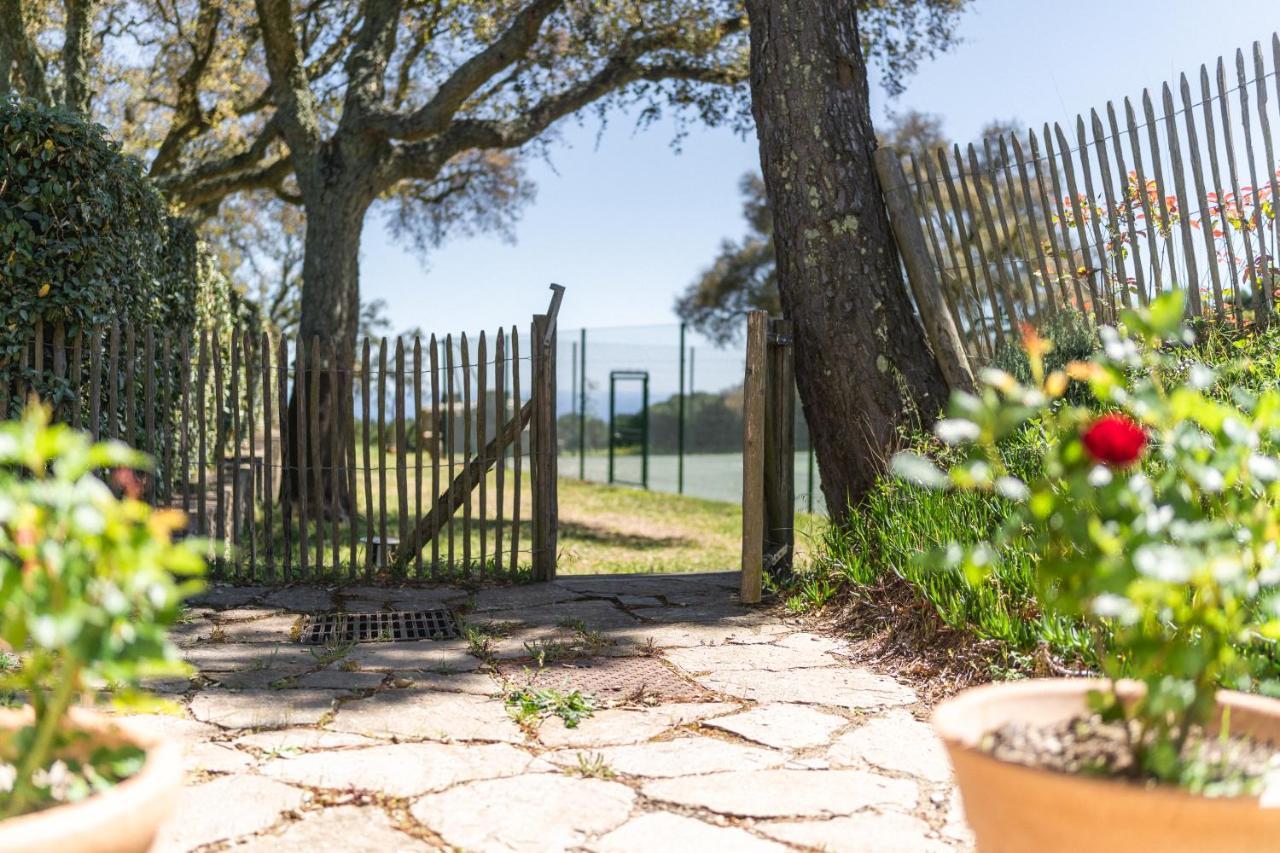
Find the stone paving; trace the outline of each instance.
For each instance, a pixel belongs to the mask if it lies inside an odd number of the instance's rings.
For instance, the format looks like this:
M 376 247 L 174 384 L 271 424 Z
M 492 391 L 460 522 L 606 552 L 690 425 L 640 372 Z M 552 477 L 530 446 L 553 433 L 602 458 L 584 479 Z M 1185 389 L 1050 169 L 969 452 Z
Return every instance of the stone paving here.
M 262 588 L 215 586 L 199 600 L 175 633 L 197 676 L 152 685 L 180 705 L 181 715 L 133 715 L 131 722 L 183 740 L 189 777 L 177 812 L 163 829 L 156 850 L 352 851 L 487 850 L 760 850 L 943 851 L 970 847 L 944 751 L 931 733 L 910 687 L 850 662 L 842 642 L 735 603 L 736 574 L 627 577 L 567 577 L 548 585 L 470 591 L 459 588 Z M 527 682 L 620 656 L 645 656 L 661 661 L 687 690 L 677 701 L 638 688 L 571 727 L 555 716 L 522 725 L 508 711 L 505 695 Z M 416 609 L 444 605 L 455 608 L 473 633 L 461 640 L 369 644 L 317 650 L 294 641 L 301 613 Z

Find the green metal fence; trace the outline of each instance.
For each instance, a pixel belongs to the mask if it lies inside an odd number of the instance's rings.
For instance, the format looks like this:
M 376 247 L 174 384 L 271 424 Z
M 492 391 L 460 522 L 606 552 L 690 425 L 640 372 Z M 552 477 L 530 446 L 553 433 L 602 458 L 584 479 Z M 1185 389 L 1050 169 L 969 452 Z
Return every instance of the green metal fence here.
M 559 336 L 557 409 L 561 475 L 597 482 L 631 483 L 648 489 L 710 499 L 740 502 L 742 485 L 742 387 L 746 359 L 743 342 L 719 346 L 682 324 L 574 329 L 562 329 Z M 800 405 L 796 405 L 796 509 L 802 512 L 826 511 Z M 614 383 L 613 377 L 647 375 L 646 381 Z M 638 447 L 636 433 L 643 422 L 645 440 Z

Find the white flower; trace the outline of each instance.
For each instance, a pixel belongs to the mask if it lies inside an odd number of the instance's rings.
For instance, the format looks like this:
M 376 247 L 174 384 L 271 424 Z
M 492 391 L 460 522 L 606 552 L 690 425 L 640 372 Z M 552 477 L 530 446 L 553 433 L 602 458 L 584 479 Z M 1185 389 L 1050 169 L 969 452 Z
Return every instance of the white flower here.
M 1250 472 L 1255 478 L 1264 482 L 1272 482 L 1280 477 L 1280 463 L 1272 457 L 1260 455 L 1255 453 L 1249 458 L 1248 465 Z
M 1095 597 L 1091 604 L 1091 609 L 1094 614 L 1103 618 L 1112 618 L 1130 622 L 1136 615 L 1136 608 L 1128 599 L 1120 595 L 1109 593 L 1104 593 Z
M 1183 550 L 1174 546 L 1162 544 L 1148 544 L 1140 547 L 1134 552 L 1133 561 L 1136 569 L 1143 575 L 1168 583 L 1183 583 L 1191 579 L 1192 568 Z
M 1090 485 L 1096 488 L 1101 488 L 1109 484 L 1112 480 L 1112 472 L 1106 465 L 1096 465 L 1090 472 L 1088 476 L 1088 481 Z
M 977 439 L 980 433 L 978 425 L 969 420 L 956 418 L 949 418 L 938 421 L 934 429 L 935 435 L 943 442 L 948 445 L 957 445 L 971 442 Z
M 1002 496 L 1012 501 L 1019 502 L 1026 500 L 1029 496 L 1029 489 L 1020 479 L 1010 476 L 1000 476 L 995 483 L 995 491 Z
M 1145 530 L 1148 535 L 1153 535 L 1157 534 L 1169 525 L 1173 518 L 1174 512 L 1172 506 L 1166 505 L 1161 505 L 1146 513 L 1144 517 Z
M 939 488 L 949 483 L 948 476 L 928 460 L 916 454 L 903 452 L 896 454 L 893 458 L 891 466 L 893 473 L 897 476 L 914 484 L 930 488 Z
M 1201 390 L 1207 389 L 1213 384 L 1215 377 L 1214 372 L 1202 364 L 1197 363 L 1192 365 L 1189 371 L 1188 381 L 1191 386 L 1196 389 Z

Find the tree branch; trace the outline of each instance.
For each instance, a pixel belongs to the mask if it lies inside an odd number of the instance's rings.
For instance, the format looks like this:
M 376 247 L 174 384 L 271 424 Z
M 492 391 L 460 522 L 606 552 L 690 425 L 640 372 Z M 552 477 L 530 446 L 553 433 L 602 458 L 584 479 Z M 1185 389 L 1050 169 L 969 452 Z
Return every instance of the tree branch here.
M 308 168 L 299 170 L 299 181 L 306 183 L 311 178 L 307 173 L 313 164 L 321 139 L 317 109 L 299 45 L 295 38 L 290 0 L 256 0 L 256 4 L 273 96 L 283 135 L 294 156 L 305 161 Z
M 170 197 L 180 201 L 192 208 L 214 205 L 233 193 L 257 189 L 265 189 L 273 191 L 283 199 L 295 203 L 281 185 L 295 171 L 291 155 L 285 155 L 265 165 L 257 165 L 237 171 L 228 170 L 194 179 L 170 190 Z
M 210 200 L 211 194 L 221 187 L 228 193 L 242 189 L 259 187 L 242 187 L 237 183 L 268 169 L 279 169 L 282 162 L 292 163 L 292 157 L 285 156 L 264 167 L 261 163 L 279 136 L 279 113 L 275 113 L 266 123 L 253 143 L 242 152 L 219 160 L 201 162 L 183 171 L 173 171 L 157 176 L 157 184 L 172 199 L 188 204 L 202 204 Z
M 440 87 L 428 103 L 407 116 L 385 114 L 370 122 L 370 128 L 391 137 L 411 142 L 441 133 L 468 98 L 495 75 L 526 56 L 536 40 L 546 18 L 563 5 L 563 0 L 535 0 L 519 12 L 505 31 L 492 44 L 462 63 Z
M 609 59 L 593 76 L 545 99 L 515 119 L 507 121 L 454 118 L 447 129 L 434 138 L 401 144 L 394 149 L 392 165 L 384 172 L 389 178 L 388 188 L 400 179 L 433 179 L 451 158 L 465 150 L 518 148 L 533 140 L 557 121 L 610 94 L 638 81 L 682 80 L 732 86 L 746 79 L 746 70 L 702 65 L 677 59 L 648 63 L 641 61 L 646 53 L 671 47 L 671 36 L 651 35 L 629 44 Z M 722 41 L 745 27 L 745 19 L 729 19 L 718 27 L 718 40 Z
M 173 106 L 174 118 L 153 159 L 149 172 L 154 177 L 173 171 L 177 166 L 183 145 L 209 126 L 201 107 L 198 89 L 213 55 L 222 16 L 222 10 L 207 0 L 201 0 L 193 38 L 190 42 L 192 61 L 176 81 L 176 97 Z
M 364 0 L 361 13 L 363 22 L 346 63 L 347 87 L 340 129 L 350 132 L 363 129 L 366 118 L 380 109 L 385 90 L 386 69 L 395 46 L 397 28 L 402 6 L 401 0 Z

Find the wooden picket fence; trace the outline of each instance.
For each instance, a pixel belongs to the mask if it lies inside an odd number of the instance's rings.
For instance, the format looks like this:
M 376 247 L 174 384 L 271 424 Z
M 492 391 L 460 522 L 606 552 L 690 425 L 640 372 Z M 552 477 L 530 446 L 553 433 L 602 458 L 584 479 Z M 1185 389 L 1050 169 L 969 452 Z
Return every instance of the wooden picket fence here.
M 56 418 L 103 440 L 119 439 L 151 455 L 155 465 L 137 478 L 147 501 L 187 512 L 189 533 L 207 538 L 213 575 L 260 582 L 555 577 L 558 523 L 555 394 L 556 316 L 563 290 L 557 287 L 548 313 L 534 316 L 526 339 L 514 325 L 492 335 L 362 340 L 355 353 L 345 353 L 330 340 L 276 337 L 260 330 L 234 329 L 176 337 L 130 325 L 75 329 L 37 323 L 16 363 L 0 364 L 0 416 L 15 417 L 33 394 L 52 407 Z M 325 396 L 321 386 L 352 391 Z
M 935 349 L 947 353 L 959 342 L 961 360 L 986 360 L 1017 337 L 1022 323 L 1035 324 L 1064 309 L 1080 310 L 1098 323 L 1112 323 L 1123 308 L 1147 304 L 1158 292 L 1184 290 L 1188 315 L 1241 326 L 1267 324 L 1274 312 L 1277 281 L 1277 165 L 1272 130 L 1280 100 L 1280 37 L 1272 36 L 1269 52 L 1259 43 L 1188 78 L 1185 74 L 1156 94 L 1144 89 L 1136 104 L 1128 98 L 1076 118 L 1073 128 L 1046 124 L 1038 132 L 985 139 L 978 145 L 917 152 L 881 151 L 876 163 L 915 298 Z

